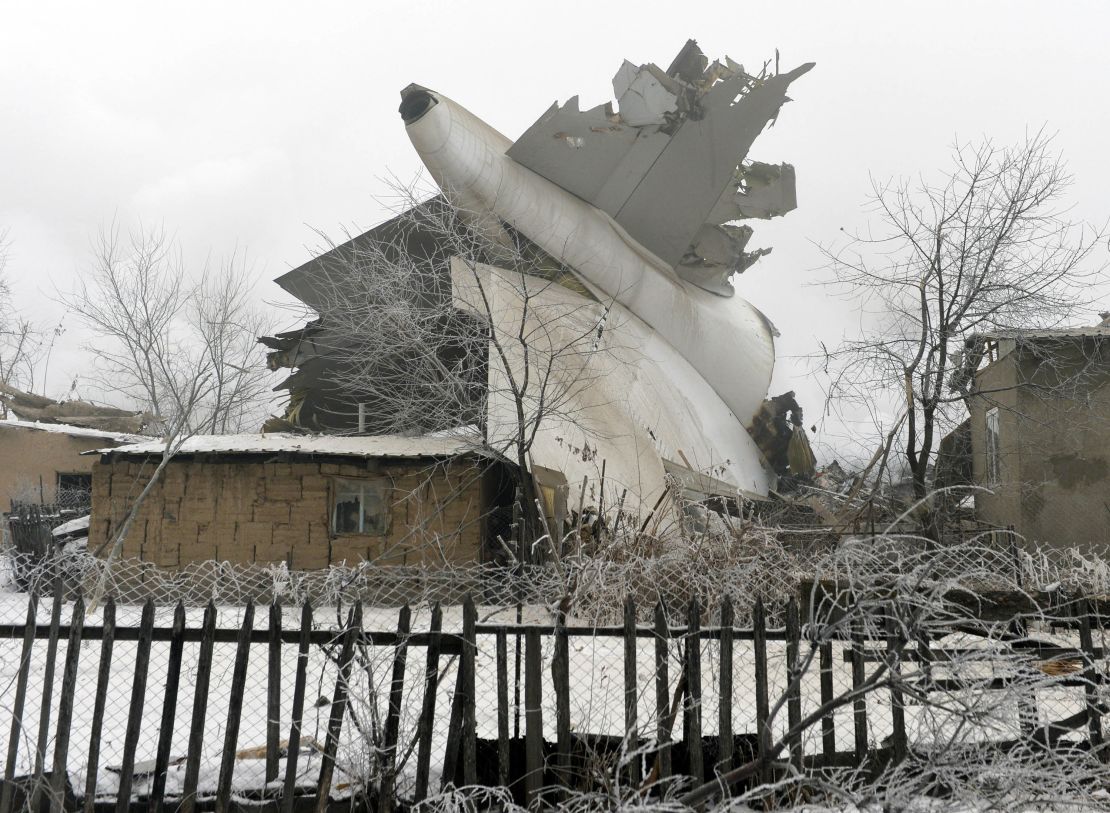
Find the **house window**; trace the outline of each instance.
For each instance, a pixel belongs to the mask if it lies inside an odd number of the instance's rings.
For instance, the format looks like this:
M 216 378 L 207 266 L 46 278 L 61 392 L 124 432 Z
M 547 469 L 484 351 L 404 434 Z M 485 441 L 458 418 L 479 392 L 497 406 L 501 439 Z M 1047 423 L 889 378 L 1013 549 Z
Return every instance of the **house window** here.
M 91 500 L 92 475 L 88 473 L 57 473 L 56 503 L 65 508 L 74 508 L 87 507 Z
M 1001 460 L 998 407 L 993 407 L 986 412 L 986 442 L 987 486 L 997 486 L 1001 481 Z
M 388 533 L 390 524 L 389 483 L 383 480 L 337 479 L 334 482 L 334 502 L 332 520 L 332 531 L 337 534 L 351 534 L 384 535 Z

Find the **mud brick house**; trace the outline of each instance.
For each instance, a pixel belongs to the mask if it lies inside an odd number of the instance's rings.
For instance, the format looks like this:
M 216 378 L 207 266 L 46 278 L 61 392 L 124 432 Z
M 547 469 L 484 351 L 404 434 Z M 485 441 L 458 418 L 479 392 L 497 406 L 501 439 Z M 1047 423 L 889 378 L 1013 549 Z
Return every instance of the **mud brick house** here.
M 967 428 L 971 481 L 981 488 L 975 492 L 976 513 L 981 520 L 996 526 L 1012 526 L 1027 541 L 1064 548 L 1093 548 L 1110 544 L 1110 316 L 1097 326 L 1063 329 L 1028 330 L 979 336 L 969 343 L 965 365 L 970 416 Z
M 312 436 L 272 433 L 190 437 L 171 460 L 142 504 L 121 553 L 124 558 L 139 558 L 167 568 L 210 559 L 240 563 L 285 563 L 293 569 L 308 570 L 367 560 L 381 564 L 434 566 L 483 560 L 482 540 L 488 523 L 488 507 L 496 503 L 496 488 L 491 488 L 491 466 L 476 453 L 473 441 L 453 437 L 349 436 Z M 155 441 L 102 450 L 93 471 L 93 504 L 88 550 L 103 552 L 162 458 L 163 443 Z
M 1 420 L 0 425 L 0 510 L 9 511 L 14 502 L 41 504 L 87 505 L 95 459 L 83 456 L 84 452 L 118 444 L 130 443 L 140 439 L 135 435 L 106 431 L 73 425 L 16 420 Z

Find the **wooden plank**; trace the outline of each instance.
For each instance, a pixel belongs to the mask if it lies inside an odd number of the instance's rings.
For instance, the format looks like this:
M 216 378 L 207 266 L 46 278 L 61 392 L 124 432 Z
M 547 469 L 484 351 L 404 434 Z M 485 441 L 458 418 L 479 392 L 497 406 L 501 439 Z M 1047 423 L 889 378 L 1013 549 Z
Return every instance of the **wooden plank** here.
M 463 601 L 463 649 L 460 658 L 460 666 L 463 677 L 462 689 L 464 702 L 462 719 L 461 744 L 464 784 L 468 786 L 477 784 L 476 727 L 476 678 L 475 673 L 477 612 L 472 596 L 468 594 Z
M 727 772 L 732 766 L 734 758 L 734 736 L 732 714 L 733 699 L 734 657 L 732 629 L 735 622 L 733 603 L 730 596 L 726 595 L 722 599 L 720 609 L 720 619 L 721 635 L 719 648 L 720 658 L 719 682 L 718 757 L 718 769 L 720 773 Z
M 40 811 L 42 803 L 42 796 L 46 789 L 43 782 L 45 767 L 47 746 L 50 734 L 50 726 L 55 668 L 56 664 L 62 601 L 64 592 L 59 575 L 55 577 L 52 588 L 53 596 L 45 666 L 42 683 L 39 723 L 34 763 L 30 811 Z
M 502 787 L 507 787 L 509 782 L 510 764 L 508 685 L 507 634 L 503 631 L 496 634 L 496 656 L 498 719 L 498 784 Z
M 281 689 L 282 611 L 280 597 L 271 602 L 269 610 L 269 636 L 267 682 L 266 768 L 266 782 L 270 783 L 278 779 L 280 755 L 281 701 Z
M 702 741 L 702 700 L 701 669 L 700 604 L 695 596 L 688 605 L 685 671 L 687 690 L 687 704 L 685 708 L 684 727 L 689 762 L 688 774 L 693 777 L 696 784 L 703 782 L 705 777 Z
M 854 755 L 856 764 L 861 765 L 867 757 L 868 741 L 866 699 L 862 692 L 853 701 L 854 747 Z M 864 642 L 861 627 L 861 622 L 858 618 L 852 626 L 851 637 L 851 647 L 852 681 L 853 691 L 859 691 L 866 679 L 863 655 Z
M 434 635 L 442 630 L 442 610 L 438 600 L 432 607 L 429 631 L 432 635 L 427 652 L 422 708 L 418 728 L 418 742 L 415 790 L 415 801 L 420 802 L 427 797 L 429 783 L 431 750 L 438 687 L 440 654 L 438 638 Z
M 137 648 L 129 712 L 119 776 L 119 787 L 116 806 L 117 813 L 127 813 L 130 807 L 134 765 L 138 739 L 141 733 L 151 646 L 151 632 L 153 628 L 155 607 L 152 600 L 148 599 L 143 606 L 140 627 L 141 633 Z
M 210 601 L 206 607 L 201 629 L 202 634 L 198 659 L 190 731 L 182 793 L 181 813 L 192 813 L 195 809 L 204 731 L 208 710 L 208 697 L 213 654 L 214 633 L 217 613 L 214 604 Z
M 824 640 L 819 647 L 820 692 L 822 706 L 827 706 L 834 700 L 833 660 L 832 643 Z M 822 735 L 822 754 L 827 758 L 832 759 L 836 753 L 836 740 L 834 715 L 831 710 L 823 716 L 821 721 Z
M 441 782 L 441 790 L 449 784 L 455 783 L 460 762 L 460 749 L 464 700 L 464 676 L 461 661 L 456 665 L 456 678 L 452 702 L 443 762 Z
M 281 804 L 281 813 L 292 813 L 296 791 L 296 782 L 307 679 L 307 668 L 311 638 L 313 611 L 310 603 L 307 599 L 302 606 L 299 635 L 297 664 L 294 683 L 294 690 L 290 729 L 287 748 L 286 769 Z
M 801 704 L 801 684 L 793 685 L 796 681 L 800 681 L 799 670 L 800 624 L 798 607 L 795 599 L 791 596 L 786 607 L 786 620 L 787 642 L 786 652 L 788 685 L 787 698 L 788 728 L 796 732 L 788 739 L 792 762 L 799 771 L 803 765 L 803 751 L 800 727 L 802 717 Z
M 888 667 L 892 682 L 890 687 L 892 730 L 892 753 L 895 762 L 900 762 L 905 758 L 907 751 L 907 739 L 905 721 L 904 699 L 900 684 L 901 662 L 899 654 L 903 646 L 900 630 L 893 614 L 895 610 L 893 606 L 885 622 L 888 656 Z
M 379 797 L 379 810 L 383 813 L 392 813 L 395 806 L 396 761 L 407 654 L 404 638 L 411 630 L 411 608 L 406 604 L 400 609 L 397 630 L 400 641 L 395 647 L 392 669 L 388 708 L 384 730 L 382 775 Z
M 104 634 L 101 640 L 101 649 L 91 722 L 83 806 L 84 813 L 94 813 L 94 807 L 101 740 L 106 704 L 107 693 L 111 672 L 116 614 L 116 605 L 113 597 L 109 597 L 103 608 L 102 627 Z
M 554 648 L 551 668 L 556 702 L 556 732 L 557 748 L 556 763 L 558 782 L 563 787 L 569 786 L 571 778 L 571 760 L 569 651 L 569 637 L 566 633 L 565 613 L 560 610 L 554 638 Z
M 348 702 L 349 678 L 356 640 L 362 625 L 362 606 L 360 600 L 354 606 L 348 618 L 348 625 L 343 638 L 338 671 L 328 725 L 326 742 L 321 761 L 321 768 L 314 808 L 315 813 L 326 813 L 334 773 L 335 761 L 340 733 Z
M 156 754 L 155 769 L 150 799 L 150 813 L 160 813 L 163 803 L 176 714 L 184 643 L 185 613 L 183 603 L 179 601 L 174 611 L 173 630 L 176 634 L 170 646 L 159 736 Z
M 0 813 L 12 813 L 12 807 L 14 786 L 13 782 L 17 762 L 19 742 L 23 728 L 23 710 L 25 704 L 32 650 L 34 641 L 33 633 L 38 605 L 38 595 L 33 593 L 28 598 L 27 616 L 14 695 L 11 708 L 12 719 L 6 756 L 3 788 L 0 794 Z
M 78 668 L 81 646 L 81 635 L 85 614 L 85 607 L 83 596 L 79 592 L 74 603 L 61 690 L 59 697 L 58 718 L 50 783 L 50 813 L 61 813 L 65 795 L 65 789 L 68 767 L 67 762 Z
M 538 629 L 525 631 L 525 673 L 524 677 L 525 709 L 525 792 L 528 805 L 538 804 L 544 781 L 542 702 L 542 664 L 541 635 Z
M 216 813 L 229 813 L 232 784 L 235 766 L 235 761 L 248 666 L 255 609 L 253 601 L 249 598 L 245 606 L 236 652 L 230 689 L 224 739 L 216 795 Z
M 624 680 L 625 746 L 631 757 L 629 761 L 629 781 L 631 786 L 639 786 L 642 777 L 638 721 L 637 628 L 635 602 L 630 594 L 624 601 L 624 657 L 623 672 Z
M 752 610 L 753 628 L 755 632 L 753 647 L 756 705 L 757 755 L 765 766 L 771 747 L 771 734 L 769 722 L 769 688 L 765 608 L 761 597 L 757 597 Z
M 1093 607 L 1089 601 L 1083 600 L 1076 603 L 1081 648 L 1085 654 L 1083 676 L 1086 682 L 1084 689 L 1088 713 L 1088 727 L 1091 750 L 1104 760 L 1105 756 L 1101 747 L 1103 742 L 1102 718 L 1096 675 L 1095 659 L 1092 653 L 1094 649 L 1091 630 L 1091 618 Z
M 657 780 L 667 779 L 672 773 L 669 666 L 670 633 L 663 604 L 659 601 L 655 608 L 655 673 L 656 695 L 656 734 L 657 754 L 655 772 Z

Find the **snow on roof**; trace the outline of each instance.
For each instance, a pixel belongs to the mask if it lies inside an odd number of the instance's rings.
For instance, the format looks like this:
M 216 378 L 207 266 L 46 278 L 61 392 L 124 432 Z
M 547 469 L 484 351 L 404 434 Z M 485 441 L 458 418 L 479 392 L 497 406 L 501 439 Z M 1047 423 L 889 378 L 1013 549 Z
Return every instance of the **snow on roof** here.
M 52 433 L 58 433 L 78 437 L 98 438 L 117 441 L 123 443 L 132 443 L 142 440 L 144 436 L 113 432 L 66 424 L 59 424 L 8 419 L 0 421 L 0 428 L 9 428 L 37 430 Z
M 86 514 L 85 516 L 74 519 L 60 525 L 53 529 L 52 535 L 57 538 L 73 534 L 80 531 L 87 531 L 89 527 L 91 516 Z
M 366 458 L 397 458 L 450 457 L 475 450 L 476 438 L 470 434 L 409 436 L 391 435 L 351 436 L 321 435 L 301 435 L 289 433 L 267 433 L 261 434 L 203 435 L 192 436 L 185 440 L 177 454 L 223 454 L 260 455 L 286 453 L 325 456 L 344 456 Z M 162 454 L 166 441 L 159 439 L 88 452 L 84 454 L 145 455 Z

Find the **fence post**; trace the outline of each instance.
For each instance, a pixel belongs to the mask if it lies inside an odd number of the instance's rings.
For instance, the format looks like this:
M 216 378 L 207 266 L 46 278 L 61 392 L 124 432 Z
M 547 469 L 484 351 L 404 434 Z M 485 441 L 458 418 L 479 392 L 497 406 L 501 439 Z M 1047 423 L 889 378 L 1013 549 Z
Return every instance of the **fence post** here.
M 731 597 L 726 594 L 721 601 L 720 612 L 720 634 L 719 716 L 718 727 L 719 731 L 718 766 L 721 773 L 727 772 L 732 766 L 734 755 L 734 735 L 732 721 L 733 671 L 734 664 L 733 649 L 734 610 Z
M 526 763 L 525 788 L 527 801 L 530 806 L 538 801 L 544 777 L 542 706 L 542 664 L 541 641 L 539 629 L 529 628 L 525 632 L 525 749 Z
M 821 697 L 821 705 L 825 706 L 833 701 L 834 697 L 833 670 L 833 654 L 831 641 L 823 641 L 819 647 L 820 691 Z M 826 764 L 830 764 L 836 753 L 836 742 L 834 714 L 830 711 L 822 717 L 822 754 L 825 759 Z
M 396 758 L 407 655 L 407 641 L 411 626 L 411 609 L 407 603 L 399 611 L 397 634 L 391 678 L 389 701 L 384 733 L 384 762 L 379 797 L 379 810 L 389 813 L 394 809 Z
M 504 788 L 509 784 L 510 763 L 508 683 L 507 635 L 504 629 L 499 629 L 496 635 L 496 654 L 498 721 L 498 784 Z
M 473 785 L 477 783 L 476 768 L 476 678 L 475 671 L 476 649 L 476 630 L 477 614 L 472 595 L 467 594 L 463 603 L 463 639 L 461 660 L 464 700 L 462 723 L 462 744 L 463 780 L 465 785 Z
M 182 794 L 181 813 L 192 813 L 195 807 L 204 730 L 208 711 L 208 698 L 217 612 L 213 602 L 209 601 L 206 607 L 203 622 L 197 670 L 189 740 Z
M 155 770 L 150 800 L 150 813 L 160 813 L 162 808 L 175 720 L 184 641 L 185 621 L 185 612 L 183 603 L 179 601 L 175 609 L 173 622 L 161 721 L 156 756 Z
M 892 745 L 894 762 L 900 762 L 905 758 L 907 749 L 907 740 L 905 726 L 904 697 L 900 687 L 902 639 L 894 614 L 896 608 L 892 606 L 891 613 L 885 620 L 888 667 L 892 681 L 890 689 L 892 718 Z
M 1088 725 L 1091 750 L 1101 759 L 1105 758 L 1102 748 L 1103 740 L 1102 719 L 1096 682 L 1098 675 L 1095 666 L 1096 662 L 1091 630 L 1092 603 L 1085 598 L 1076 603 L 1079 626 L 1080 643 L 1084 656 L 1084 667 L 1083 674 L 1085 695 L 1088 713 Z
M 637 635 L 636 612 L 634 600 L 630 594 L 624 602 L 624 627 L 623 631 L 624 655 L 625 742 L 626 752 L 632 756 L 629 762 L 629 781 L 631 786 L 635 787 L 639 785 L 641 780 L 641 759 L 639 749 L 637 694 Z
M 657 750 L 655 774 L 657 779 L 663 779 L 671 775 L 671 726 L 673 722 L 670 718 L 669 653 L 670 631 L 664 607 L 661 601 L 655 605 L 655 672 L 656 698 L 656 744 Z
M 57 729 L 50 782 L 50 813 L 62 813 L 67 772 L 67 761 L 73 712 L 73 706 L 85 614 L 85 607 L 83 597 L 79 591 L 73 606 L 71 625 L 59 702 Z
M 432 607 L 430 623 L 422 707 L 418 730 L 417 766 L 414 799 L 418 802 L 426 798 L 428 789 L 430 770 L 431 745 L 437 696 L 441 645 L 442 610 L 438 600 Z
M 266 761 L 266 781 L 268 785 L 278 778 L 280 754 L 281 690 L 282 610 L 280 598 L 275 596 L 269 608 L 269 626 L 267 692 Z
M 854 743 L 856 765 L 862 765 L 867 756 L 868 744 L 866 700 L 863 694 L 859 694 L 853 701 Z M 853 691 L 859 691 L 866 679 L 864 662 L 863 639 L 860 620 L 856 619 L 852 624 L 851 641 L 852 682 Z
M 35 755 L 31 799 L 31 811 L 40 811 L 42 793 L 45 789 L 43 785 L 43 775 L 45 768 L 47 746 L 50 730 L 55 667 L 57 659 L 57 654 L 63 592 L 59 570 L 55 561 L 54 566 L 55 574 L 53 580 L 53 596 L 49 634 L 42 688 L 39 722 Z
M 312 626 L 312 608 L 310 602 L 306 599 L 302 606 L 298 646 L 298 651 L 290 729 L 287 748 L 286 771 L 282 795 L 281 808 L 282 813 L 292 813 L 296 788 L 297 767 L 299 755 L 304 702 L 306 689 L 308 656 Z
M 12 796 L 14 789 L 13 782 L 17 760 L 20 736 L 23 729 L 23 710 L 25 703 L 32 649 L 35 638 L 37 618 L 38 596 L 33 592 L 29 597 L 15 693 L 12 703 L 12 719 L 6 759 L 3 790 L 0 794 L 0 813 L 12 813 Z
M 115 630 L 115 617 L 116 607 L 114 598 L 109 596 L 103 608 L 103 637 L 101 643 L 100 658 L 91 723 L 83 807 L 84 813 L 94 813 L 100 743 L 106 704 L 106 698 L 111 669 Z
M 770 776 L 766 765 L 771 745 L 771 734 L 769 724 L 769 691 L 765 608 L 761 597 L 757 597 L 752 609 L 754 665 L 756 704 L 757 754 L 760 761 L 764 766 L 763 777 Z
M 700 622 L 700 605 L 696 597 L 689 602 L 687 617 L 685 672 L 687 687 L 687 702 L 684 720 L 684 731 L 688 755 L 688 771 L 698 785 L 704 781 L 704 764 L 701 738 L 702 734 L 701 651 Z
M 154 619 L 154 603 L 149 598 L 143 606 L 129 713 L 125 736 L 119 779 L 119 788 L 116 807 L 117 813 L 129 813 L 135 756 L 138 739 L 141 731 Z
M 244 616 L 239 633 L 230 692 L 223 749 L 216 796 L 216 813 L 227 813 L 230 806 L 231 785 L 233 778 L 238 737 L 253 628 L 254 606 L 252 599 L 248 599 L 244 612 Z
M 569 659 L 569 643 L 565 612 L 560 611 L 557 616 L 555 628 L 553 657 L 551 667 L 556 704 L 557 766 L 559 773 L 559 784 L 565 786 L 570 785 L 571 749 L 570 716 Z
M 330 794 L 339 739 L 348 701 L 349 679 L 356 641 L 362 630 L 362 601 L 357 601 L 348 616 L 347 627 L 344 633 L 336 680 L 329 717 L 325 746 L 321 759 L 321 768 L 318 784 L 318 790 L 314 808 L 315 813 L 325 813 Z
M 801 691 L 799 670 L 800 625 L 799 612 L 795 598 L 791 597 L 786 605 L 786 647 L 788 694 L 787 700 L 788 726 L 795 733 L 791 735 L 789 742 L 792 762 L 799 771 L 803 765 L 803 753 L 801 733 L 797 728 L 801 722 Z M 799 684 L 791 686 L 797 679 Z

